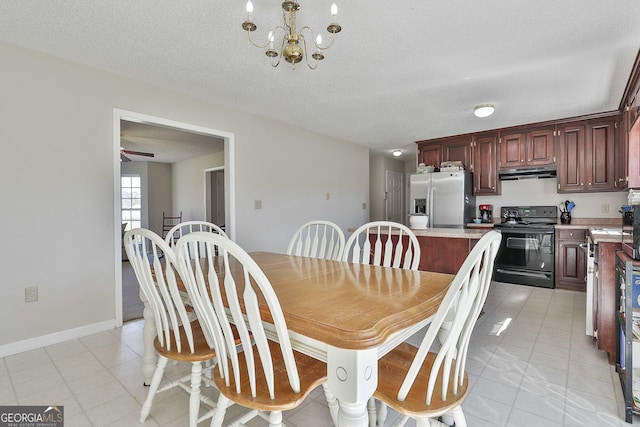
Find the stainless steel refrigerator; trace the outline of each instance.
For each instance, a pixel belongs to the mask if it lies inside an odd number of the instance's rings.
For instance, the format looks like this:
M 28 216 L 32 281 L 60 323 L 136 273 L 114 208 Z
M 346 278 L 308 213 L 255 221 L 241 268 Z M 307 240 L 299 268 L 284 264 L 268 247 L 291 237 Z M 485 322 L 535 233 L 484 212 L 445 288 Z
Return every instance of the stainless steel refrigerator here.
M 473 192 L 473 178 L 471 172 L 461 171 L 450 171 L 448 172 L 436 172 L 410 175 L 410 183 L 409 214 L 416 213 L 426 213 L 429 217 L 428 228 L 464 228 L 466 224 L 471 223 L 476 214 L 476 201 Z

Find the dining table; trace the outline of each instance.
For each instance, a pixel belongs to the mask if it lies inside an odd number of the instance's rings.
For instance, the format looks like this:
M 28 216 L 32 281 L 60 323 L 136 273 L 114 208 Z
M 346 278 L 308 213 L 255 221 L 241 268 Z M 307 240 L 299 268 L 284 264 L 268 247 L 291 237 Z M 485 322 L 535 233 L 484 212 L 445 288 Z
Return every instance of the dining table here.
M 327 363 L 328 390 L 339 400 L 337 418 L 339 426 L 368 426 L 367 403 L 376 389 L 378 377 L 378 360 L 395 347 L 429 324 L 445 295 L 454 276 L 449 274 L 402 269 L 265 252 L 249 253 L 269 280 L 279 300 L 294 349 Z M 143 373 L 147 385 L 155 369 L 156 357 L 153 344 L 156 335 L 153 315 L 141 293 L 144 304 L 144 341 Z

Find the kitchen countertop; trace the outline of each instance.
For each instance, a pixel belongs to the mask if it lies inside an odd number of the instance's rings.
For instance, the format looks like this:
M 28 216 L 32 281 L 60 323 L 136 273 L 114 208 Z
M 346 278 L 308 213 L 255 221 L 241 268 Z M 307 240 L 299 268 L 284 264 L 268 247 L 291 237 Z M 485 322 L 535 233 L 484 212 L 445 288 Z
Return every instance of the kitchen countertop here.
M 492 228 L 492 224 L 485 224 L 490 227 L 458 229 L 448 228 L 439 228 L 417 229 L 411 229 L 417 237 L 433 237 L 456 238 L 479 239 L 488 231 Z
M 571 224 L 558 224 L 554 227 L 561 230 L 564 229 L 587 229 L 590 236 L 594 243 L 620 243 L 622 238 L 621 235 L 622 230 L 621 219 L 617 218 L 572 218 Z

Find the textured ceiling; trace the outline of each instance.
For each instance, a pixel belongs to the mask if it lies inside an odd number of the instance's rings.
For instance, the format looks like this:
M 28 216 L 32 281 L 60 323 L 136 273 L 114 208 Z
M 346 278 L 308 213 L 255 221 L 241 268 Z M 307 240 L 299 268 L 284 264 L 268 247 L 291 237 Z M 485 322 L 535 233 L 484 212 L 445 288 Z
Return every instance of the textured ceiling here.
M 171 127 L 121 120 L 120 124 L 121 148 L 129 150 L 152 153 L 154 157 L 139 156 L 125 153 L 126 157 L 132 161 L 138 161 L 166 163 L 173 163 L 217 152 L 222 152 L 224 148 L 224 141 L 219 138 L 188 131 L 180 130 Z
M 640 0 L 472 0 L 338 1 L 338 21 L 343 29 L 315 72 L 299 65 L 294 71 L 285 63 L 274 69 L 262 51 L 250 45 L 240 24 L 245 18 L 244 1 L 184 0 L 83 0 L 3 0 L 0 4 L 0 40 L 199 97 L 221 104 L 368 146 L 379 151 L 410 147 L 418 140 L 617 109 L 634 60 L 640 46 Z M 328 10 L 331 0 L 301 0 L 297 24 L 323 30 L 330 21 Z M 280 1 L 254 0 L 258 36 L 266 36 L 269 27 L 280 21 Z M 497 113 L 484 120 L 472 115 L 474 104 L 495 103 Z

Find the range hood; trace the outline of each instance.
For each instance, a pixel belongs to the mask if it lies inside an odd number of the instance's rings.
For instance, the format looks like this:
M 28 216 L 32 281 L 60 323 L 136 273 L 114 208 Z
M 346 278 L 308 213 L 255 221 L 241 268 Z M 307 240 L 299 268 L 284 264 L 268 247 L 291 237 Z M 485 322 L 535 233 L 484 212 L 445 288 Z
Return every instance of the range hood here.
M 511 169 L 505 169 L 499 170 L 499 179 L 502 180 L 537 179 L 540 178 L 552 178 L 556 177 L 556 166 L 546 166 L 544 167 L 530 167 Z

